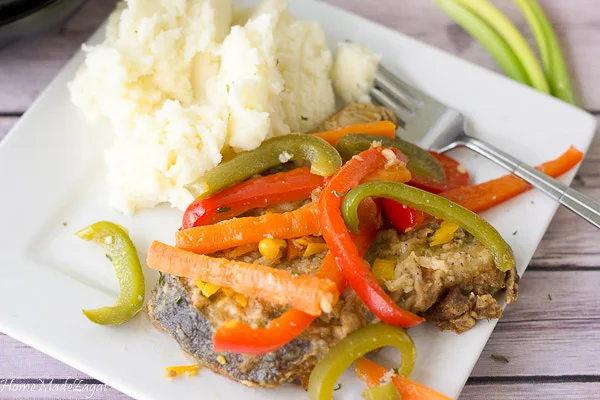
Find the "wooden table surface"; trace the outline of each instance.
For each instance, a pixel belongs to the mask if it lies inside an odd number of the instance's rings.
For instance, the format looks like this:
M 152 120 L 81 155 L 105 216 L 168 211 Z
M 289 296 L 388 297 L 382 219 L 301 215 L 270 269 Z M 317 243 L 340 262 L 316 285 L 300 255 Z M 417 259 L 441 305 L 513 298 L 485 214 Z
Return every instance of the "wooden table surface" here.
M 562 208 L 553 220 L 522 281 L 519 301 L 509 307 L 493 334 L 470 377 L 459 399 L 600 399 L 600 232 Z M 94 0 L 89 2 L 59 31 L 0 50 L 0 139 L 5 135 L 62 66 L 105 18 L 114 6 L 115 0 Z M 76 399 L 84 398 L 125 399 L 129 397 L 70 367 L 5 335 L 0 333 L 0 398 L 38 399 L 47 398 Z M 332 3 L 491 69 L 498 69 L 488 54 L 475 42 L 427 0 L 382 0 L 371 2 L 360 0 L 328 0 Z M 597 0 L 541 0 L 559 36 L 570 63 L 570 69 L 580 90 L 582 107 L 600 116 L 600 8 Z M 573 185 L 576 189 L 600 200 L 600 135 L 597 135 Z M 43 392 L 16 392 L 8 390 L 10 384 L 51 383 L 55 386 L 78 381 L 81 391 Z M 527 32 L 526 23 L 509 0 L 495 0 L 523 32 Z M 492 354 L 507 356 L 509 363 L 498 362 L 491 359 Z

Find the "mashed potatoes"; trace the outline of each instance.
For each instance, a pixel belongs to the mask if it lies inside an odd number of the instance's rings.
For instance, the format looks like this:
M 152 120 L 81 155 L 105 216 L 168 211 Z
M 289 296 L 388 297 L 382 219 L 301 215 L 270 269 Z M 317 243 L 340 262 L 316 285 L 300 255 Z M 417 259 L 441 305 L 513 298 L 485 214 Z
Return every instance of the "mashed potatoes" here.
M 296 131 L 307 132 L 336 110 L 331 78 L 332 56 L 326 45 L 324 32 L 318 24 L 294 19 L 288 12 L 286 0 L 266 0 L 253 10 L 233 9 L 230 0 L 127 0 L 120 4 L 110 18 L 104 43 L 93 47 L 83 47 L 87 54 L 85 62 L 70 86 L 72 100 L 91 120 L 106 119 L 113 125 L 116 137 L 114 144 L 105 154 L 110 188 L 110 205 L 119 211 L 130 213 L 165 202 L 184 210 L 193 199 L 184 186 L 218 164 L 224 151 L 241 151 L 255 149 L 267 138 Z
M 353 43 L 344 42 L 339 43 L 335 54 L 333 70 L 333 80 L 336 92 L 345 103 L 357 102 L 370 103 L 369 91 L 373 84 L 374 77 L 379 61 L 380 57 L 372 53 L 364 47 Z

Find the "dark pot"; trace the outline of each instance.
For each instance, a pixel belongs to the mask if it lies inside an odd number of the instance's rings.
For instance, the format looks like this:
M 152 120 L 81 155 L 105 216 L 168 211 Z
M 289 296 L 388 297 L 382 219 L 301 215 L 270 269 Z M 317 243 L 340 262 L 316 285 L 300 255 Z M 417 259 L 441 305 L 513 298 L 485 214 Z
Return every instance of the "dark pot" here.
M 41 33 L 54 27 L 58 26 L 74 13 L 86 0 L 0 0 L 0 48 L 13 43 L 23 38 Z

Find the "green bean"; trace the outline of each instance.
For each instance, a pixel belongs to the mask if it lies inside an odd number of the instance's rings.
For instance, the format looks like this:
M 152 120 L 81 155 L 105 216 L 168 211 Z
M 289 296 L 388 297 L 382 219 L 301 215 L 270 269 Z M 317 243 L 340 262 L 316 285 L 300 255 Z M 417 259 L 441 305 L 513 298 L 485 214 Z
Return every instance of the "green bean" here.
M 456 0 L 462 5 L 468 8 L 481 18 L 501 36 L 512 49 L 521 62 L 530 80 L 533 87 L 545 93 L 550 93 L 550 89 L 544 73 L 538 63 L 533 52 L 522 35 L 512 23 L 495 7 L 486 0 Z
M 480 18 L 468 9 L 463 7 L 454 0 L 435 0 L 436 4 L 448 14 L 459 25 L 482 44 L 494 58 L 498 64 L 507 76 L 526 85 L 531 86 L 531 82 L 520 61 L 511 48 L 501 36 L 489 26 Z
M 576 100 L 562 53 L 555 33 L 543 10 L 536 0 L 512 0 L 520 9 L 526 18 L 534 34 L 537 43 L 551 91 L 552 95 L 562 100 L 571 104 L 576 105 Z

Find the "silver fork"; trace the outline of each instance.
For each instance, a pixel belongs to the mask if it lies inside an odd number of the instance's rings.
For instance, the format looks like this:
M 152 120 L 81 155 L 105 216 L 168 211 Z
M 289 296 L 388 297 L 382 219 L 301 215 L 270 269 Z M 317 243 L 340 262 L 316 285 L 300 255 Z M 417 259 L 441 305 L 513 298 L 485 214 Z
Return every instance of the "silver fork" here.
M 402 131 L 404 139 L 419 143 L 424 147 L 440 152 L 444 152 L 459 146 L 464 146 L 495 162 L 541 191 L 598 228 L 600 228 L 600 204 L 593 199 L 579 192 L 543 173 L 501 150 L 481 140 L 467 134 L 468 128 L 462 115 L 456 111 L 439 102 L 403 81 L 381 65 L 375 75 L 374 85 L 370 93 L 375 102 L 392 109 L 402 121 Z

